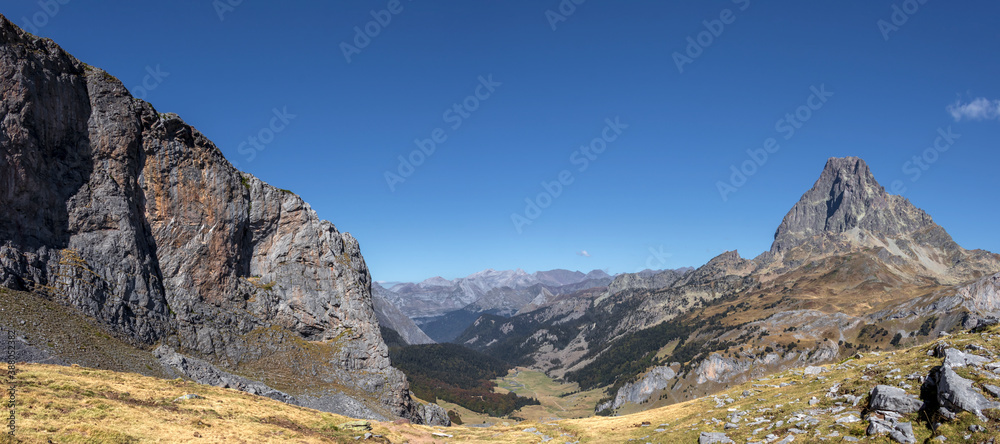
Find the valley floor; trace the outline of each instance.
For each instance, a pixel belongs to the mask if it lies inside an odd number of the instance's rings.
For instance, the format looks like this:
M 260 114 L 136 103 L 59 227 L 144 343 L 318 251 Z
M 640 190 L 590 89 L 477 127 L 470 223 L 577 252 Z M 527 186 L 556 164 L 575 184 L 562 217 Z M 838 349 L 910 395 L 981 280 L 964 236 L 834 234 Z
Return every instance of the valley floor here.
M 792 435 L 795 442 L 838 442 L 860 439 L 866 442 L 892 442 L 886 437 L 865 437 L 867 395 L 877 383 L 899 387 L 916 396 L 921 392 L 918 378 L 943 362 L 931 354 L 936 342 L 904 350 L 869 354 L 808 372 L 798 369 L 748 382 L 717 395 L 623 416 L 551 420 L 581 414 L 560 401 L 570 399 L 571 387 L 557 385 L 540 374 L 520 369 L 504 378 L 504 386 L 526 395 L 537 395 L 543 404 L 525 409 L 526 422 L 496 421 L 490 427 L 434 427 L 373 421 L 352 425 L 353 419 L 286 404 L 233 390 L 201 385 L 181 380 L 168 380 L 103 370 L 38 364 L 17 364 L 17 439 L 5 436 L 0 442 L 106 443 L 159 442 L 253 443 L 264 442 L 369 442 L 416 443 L 475 442 L 513 443 L 616 442 L 695 443 L 703 432 L 724 433 L 735 442 L 785 441 Z M 917 443 L 942 435 L 950 442 L 983 442 L 1000 435 L 1000 411 L 990 410 L 983 421 L 966 412 L 932 431 L 926 420 L 913 413 L 900 420 L 912 422 Z M 1000 328 L 994 327 L 984 332 L 959 334 L 937 340 L 957 349 L 973 349 L 997 362 L 1000 349 Z M 956 372 L 980 386 L 999 376 L 982 367 L 956 367 Z M 585 392 L 576 394 L 579 400 L 596 395 Z M 582 408 L 593 404 L 587 399 Z M 470 416 L 465 424 L 476 422 Z M 849 400 L 858 397 L 857 405 Z

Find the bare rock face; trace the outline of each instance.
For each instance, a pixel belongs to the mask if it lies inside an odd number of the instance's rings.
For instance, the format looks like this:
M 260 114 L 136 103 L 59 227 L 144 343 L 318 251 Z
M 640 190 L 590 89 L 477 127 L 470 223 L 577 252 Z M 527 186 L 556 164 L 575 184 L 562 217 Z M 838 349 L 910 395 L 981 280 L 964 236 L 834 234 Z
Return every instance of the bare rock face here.
M 597 412 L 608 409 L 615 410 L 623 406 L 627 403 L 639 404 L 647 401 L 654 395 L 668 388 L 671 384 L 675 383 L 676 373 L 670 366 L 657 366 L 652 369 L 636 382 L 625 383 L 617 392 L 614 399 L 598 405 L 595 410 Z
M 158 113 L 150 104 L 133 98 L 119 80 L 68 55 L 52 41 L 31 36 L 0 17 L 0 209 L 0 286 L 37 293 L 80 310 L 115 334 L 143 348 L 160 342 L 183 354 L 263 382 L 293 396 L 351 396 L 371 405 L 377 417 L 403 416 L 421 423 L 403 375 L 391 367 L 372 306 L 370 275 L 355 238 L 323 220 L 299 197 L 236 170 L 209 139 L 175 115 Z
M 957 295 L 962 298 L 965 306 L 973 311 L 995 317 L 1000 317 L 1000 273 L 985 277 L 976 282 L 963 287 L 958 290 Z
M 830 158 L 817 181 L 791 209 L 777 229 L 771 251 L 784 251 L 816 235 L 828 233 L 844 233 L 856 228 L 893 237 L 912 233 L 936 226 L 928 215 L 901 196 L 890 196 L 875 179 L 866 163 L 857 157 Z M 957 247 L 946 234 L 940 238 L 941 243 L 949 243 L 948 248 Z
M 830 158 L 819 178 L 786 215 L 777 229 L 771 249 L 754 261 L 763 267 L 776 262 L 785 264 L 784 270 L 789 270 L 815 258 L 835 254 L 843 254 L 869 248 L 874 249 L 876 257 L 902 275 L 931 277 L 947 284 L 960 284 L 1000 271 L 1000 256 L 981 250 L 965 250 L 924 211 L 916 207 L 902 196 L 890 195 L 875 179 L 866 163 L 857 157 Z
M 0 284 L 12 289 L 42 292 L 111 326 L 138 343 L 152 343 L 162 338 L 169 329 L 169 313 L 165 291 L 156 258 L 156 249 L 145 216 L 141 186 L 135 179 L 143 157 L 138 137 L 140 123 L 132 101 L 117 104 L 133 118 L 115 120 L 115 125 L 105 125 L 115 111 L 95 105 L 107 105 L 128 95 L 120 83 L 109 81 L 103 72 L 89 68 L 67 54 L 51 41 L 32 38 L 0 16 L 0 116 L 0 214 Z

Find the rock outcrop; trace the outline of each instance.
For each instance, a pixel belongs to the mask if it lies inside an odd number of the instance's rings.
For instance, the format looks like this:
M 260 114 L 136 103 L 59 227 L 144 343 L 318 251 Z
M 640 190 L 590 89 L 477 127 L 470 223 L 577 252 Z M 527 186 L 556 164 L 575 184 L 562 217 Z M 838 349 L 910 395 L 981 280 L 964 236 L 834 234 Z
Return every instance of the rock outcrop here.
M 648 401 L 654 393 L 658 393 L 665 389 L 670 385 L 676 382 L 674 379 L 677 375 L 675 371 L 669 366 L 659 366 L 654 368 L 647 372 L 639 381 L 624 384 L 617 392 L 614 399 L 596 406 L 595 411 L 600 412 L 607 409 L 616 410 L 628 403 L 640 404 Z
M 287 394 L 271 388 L 263 384 L 221 370 L 206 361 L 181 355 L 167 346 L 160 346 L 153 350 L 153 354 L 164 366 L 175 370 L 179 376 L 186 376 L 198 383 L 239 390 L 256 395 L 267 397 L 290 404 L 299 405 L 298 401 L 293 397 Z
M 1000 318 L 1000 272 L 983 278 L 958 290 L 957 295 L 963 299 L 963 305 L 973 311 L 979 313 L 989 316 Z
M 887 411 L 899 413 L 913 413 L 918 411 L 925 405 L 922 401 L 906 393 L 903 389 L 896 387 L 884 385 L 878 385 L 871 390 L 869 397 L 869 409 Z
M 963 411 L 971 412 L 982 418 L 984 410 L 1000 408 L 1000 402 L 990 400 L 973 386 L 973 382 L 959 375 L 949 365 L 942 365 L 931 372 L 924 384 L 930 393 L 936 393 L 935 404 L 939 406 L 939 410 L 945 417 L 953 417 L 955 413 Z
M 445 409 L 439 405 L 431 403 L 433 404 L 421 404 L 419 408 L 419 412 L 426 425 L 446 426 L 450 426 L 451 422 Z
M 36 293 L 80 310 L 113 334 L 149 350 L 155 343 L 297 397 L 348 396 L 372 407 L 372 417 L 404 417 L 421 422 L 402 373 L 391 367 L 372 306 L 370 275 L 355 238 L 320 218 L 300 197 L 236 170 L 207 137 L 173 114 L 158 113 L 150 104 L 132 97 L 122 83 L 104 71 L 74 59 L 52 41 L 32 36 L 0 17 L 0 209 L 0 286 Z

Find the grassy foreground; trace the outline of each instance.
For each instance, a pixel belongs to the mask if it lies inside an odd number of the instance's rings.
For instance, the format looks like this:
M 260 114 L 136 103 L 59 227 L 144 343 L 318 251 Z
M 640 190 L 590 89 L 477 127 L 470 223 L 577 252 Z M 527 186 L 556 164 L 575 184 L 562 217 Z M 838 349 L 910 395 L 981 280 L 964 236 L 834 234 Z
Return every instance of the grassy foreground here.
M 113 443 L 163 442 L 235 443 L 288 442 L 296 443 L 341 442 L 443 443 L 448 442 L 538 443 L 549 437 L 549 442 L 640 442 L 677 443 L 696 442 L 701 431 L 725 432 L 737 443 L 760 440 L 770 433 L 780 438 L 796 433 L 795 442 L 840 442 L 846 435 L 860 438 L 865 442 L 891 442 L 885 437 L 864 438 L 865 421 L 836 423 L 849 415 L 862 416 L 867 394 L 877 383 L 904 387 L 909 393 L 919 394 L 920 383 L 906 376 L 926 373 L 942 361 L 927 354 L 934 343 L 894 352 L 884 352 L 825 366 L 819 375 L 806 375 L 799 369 L 748 382 L 717 395 L 619 417 L 592 417 L 554 421 L 532 420 L 519 423 L 501 421 L 490 427 L 437 427 L 370 421 L 372 436 L 365 440 L 363 431 L 345 425 L 354 419 L 285 404 L 233 390 L 196 384 L 188 381 L 159 379 L 134 374 L 84 368 L 34 364 L 18 364 L 17 440 L 12 441 L 4 435 L 0 442 Z M 970 413 L 962 413 L 955 421 L 944 422 L 935 432 L 915 414 L 903 419 L 913 422 L 919 443 L 943 434 L 950 442 L 983 442 L 1000 434 L 1000 420 L 980 421 Z M 974 343 L 995 356 L 1000 349 L 1000 331 L 995 327 L 981 333 L 966 333 L 940 339 L 959 349 Z M 985 370 L 962 368 L 956 371 L 979 384 L 998 382 Z M 838 383 L 838 394 L 853 394 L 863 397 L 857 407 L 826 395 Z M 745 412 L 736 429 L 724 430 L 724 425 L 734 412 Z M 802 416 L 818 419 L 818 423 L 801 426 Z M 981 425 L 985 430 L 970 434 L 970 425 Z M 192 393 L 202 398 L 177 399 Z M 534 375 L 522 374 L 524 382 Z

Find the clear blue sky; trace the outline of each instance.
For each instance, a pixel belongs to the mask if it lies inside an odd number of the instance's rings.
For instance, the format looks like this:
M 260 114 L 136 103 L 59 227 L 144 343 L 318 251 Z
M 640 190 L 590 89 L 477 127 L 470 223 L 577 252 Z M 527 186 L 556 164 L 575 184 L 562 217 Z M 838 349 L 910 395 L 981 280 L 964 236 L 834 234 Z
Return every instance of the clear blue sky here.
M 109 70 L 136 94 L 145 79 L 149 87 L 143 96 L 161 112 L 176 112 L 212 139 L 238 168 L 303 196 L 321 216 L 358 238 L 375 280 L 417 280 L 437 275 L 453 278 L 484 269 L 605 269 L 614 272 L 699 265 L 725 250 L 737 249 L 747 258 L 767 250 L 782 216 L 814 182 L 828 157 L 852 155 L 864 157 L 883 186 L 900 179 L 910 200 L 930 213 L 962 246 L 1000 251 L 996 198 L 1000 129 L 996 106 L 1000 97 L 1000 5 L 990 1 L 947 2 L 931 0 L 912 13 L 897 13 L 898 29 L 879 30 L 880 19 L 891 25 L 894 1 L 585 1 L 552 28 L 546 10 L 558 11 L 559 0 L 403 1 L 386 26 L 368 26 L 379 33 L 347 63 L 342 47 L 390 1 L 315 2 L 246 0 L 220 17 L 212 1 L 70 1 L 55 11 L 34 1 L 6 2 L 0 12 L 21 26 L 27 21 L 85 62 Z M 716 182 L 729 181 L 732 165 L 740 165 L 771 136 L 781 145 L 736 192 L 721 198 Z M 392 192 L 384 176 L 439 127 L 446 140 Z M 573 182 L 519 234 L 511 218 L 565 170 Z M 942 127 L 962 136 L 914 181 L 905 164 L 933 144 Z M 607 118 L 629 125 L 599 154 L 591 153 L 585 172 L 572 159 L 579 147 L 602 135 Z M 811 86 L 834 93 L 816 109 L 787 141 L 778 120 L 810 102 Z M 722 14 L 729 22 L 680 73 L 674 57 Z M 268 126 L 275 108 L 295 115 L 261 152 L 239 144 Z M 458 112 L 444 113 L 476 92 L 480 75 L 500 83 L 483 101 L 453 130 Z M 657 260 L 650 248 L 670 255 Z

